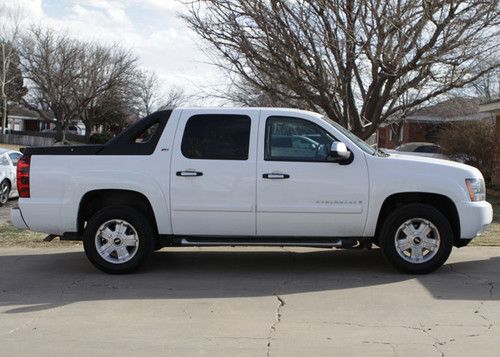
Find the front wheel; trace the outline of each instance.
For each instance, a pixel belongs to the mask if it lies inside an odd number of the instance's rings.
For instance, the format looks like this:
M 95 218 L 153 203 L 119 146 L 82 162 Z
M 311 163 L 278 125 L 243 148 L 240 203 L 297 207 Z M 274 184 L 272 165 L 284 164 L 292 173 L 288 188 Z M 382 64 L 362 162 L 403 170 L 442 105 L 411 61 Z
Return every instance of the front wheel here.
M 11 189 L 10 184 L 7 180 L 3 180 L 0 184 L 0 206 L 6 204 L 9 198 Z
M 152 252 L 154 244 L 154 235 L 148 220 L 143 214 L 132 208 L 124 206 L 113 206 L 104 208 L 95 214 L 89 221 L 85 228 L 83 240 L 85 252 L 92 264 L 102 271 L 115 274 L 132 272 L 138 268 L 145 262 Z
M 389 215 L 382 226 L 380 237 L 380 245 L 387 260 L 400 271 L 413 274 L 425 274 L 434 271 L 443 265 L 450 255 L 453 244 L 453 232 L 449 222 L 443 214 L 432 206 L 421 204 L 409 204 L 398 208 Z

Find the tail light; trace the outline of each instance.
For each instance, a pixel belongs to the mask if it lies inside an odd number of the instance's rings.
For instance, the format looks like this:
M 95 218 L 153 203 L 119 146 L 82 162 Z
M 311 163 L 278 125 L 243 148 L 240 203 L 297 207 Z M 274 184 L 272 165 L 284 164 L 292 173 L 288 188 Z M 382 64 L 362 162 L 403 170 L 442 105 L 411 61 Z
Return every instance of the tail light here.
M 30 161 L 31 157 L 29 156 L 23 156 L 19 159 L 17 167 L 17 186 L 19 197 L 24 198 L 30 198 Z

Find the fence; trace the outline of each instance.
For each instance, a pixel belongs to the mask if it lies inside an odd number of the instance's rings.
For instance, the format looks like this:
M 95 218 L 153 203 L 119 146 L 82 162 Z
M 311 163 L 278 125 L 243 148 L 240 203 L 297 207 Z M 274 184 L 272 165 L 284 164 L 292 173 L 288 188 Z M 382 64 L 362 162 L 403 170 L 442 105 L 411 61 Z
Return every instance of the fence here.
M 7 144 L 25 146 L 49 146 L 54 145 L 55 141 L 55 133 L 49 133 L 22 131 L 5 134 L 0 134 L 0 142 Z M 85 137 L 73 134 L 66 134 L 66 139 L 74 142 L 85 143 Z

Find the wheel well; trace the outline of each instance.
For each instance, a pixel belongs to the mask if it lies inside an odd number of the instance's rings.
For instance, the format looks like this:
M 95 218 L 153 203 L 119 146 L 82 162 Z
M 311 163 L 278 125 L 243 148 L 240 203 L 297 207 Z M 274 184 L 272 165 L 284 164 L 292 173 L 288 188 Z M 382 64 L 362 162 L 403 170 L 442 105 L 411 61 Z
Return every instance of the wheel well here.
M 451 199 L 443 195 L 431 193 L 410 192 L 406 193 L 399 193 L 389 196 L 384 202 L 381 208 L 378 219 L 375 233 L 374 242 L 378 244 L 379 235 L 381 227 L 388 215 L 395 209 L 409 203 L 422 203 L 432 206 L 441 212 L 449 220 L 454 236 L 454 244 L 456 245 L 460 244 L 460 224 L 458 212 L 455 205 Z
M 79 206 L 77 227 L 79 235 L 82 235 L 85 226 L 88 221 L 96 212 L 105 207 L 118 205 L 131 207 L 143 213 L 148 219 L 154 232 L 158 234 L 158 230 L 152 206 L 146 196 L 138 192 L 129 190 L 103 189 L 105 190 L 97 190 L 88 192 L 83 196 Z

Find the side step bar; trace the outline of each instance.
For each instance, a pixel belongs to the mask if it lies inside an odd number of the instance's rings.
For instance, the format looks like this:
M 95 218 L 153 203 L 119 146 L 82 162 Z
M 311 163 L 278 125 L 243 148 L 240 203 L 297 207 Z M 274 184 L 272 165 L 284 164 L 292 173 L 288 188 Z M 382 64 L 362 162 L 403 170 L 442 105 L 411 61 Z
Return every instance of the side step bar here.
M 183 246 L 288 246 L 301 247 L 324 248 L 367 248 L 371 247 L 371 239 L 344 238 L 340 239 L 302 238 L 298 239 L 294 238 L 222 238 L 197 237 L 186 237 L 180 239 L 180 245 Z

